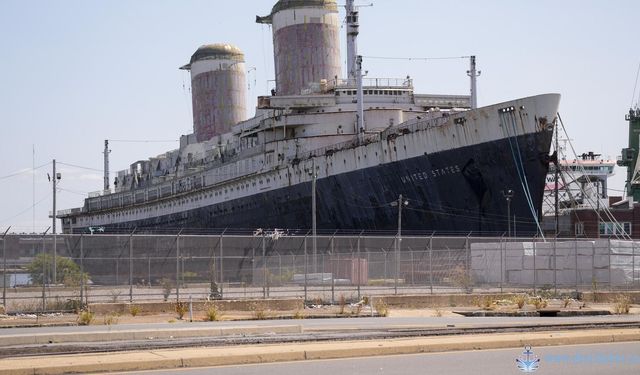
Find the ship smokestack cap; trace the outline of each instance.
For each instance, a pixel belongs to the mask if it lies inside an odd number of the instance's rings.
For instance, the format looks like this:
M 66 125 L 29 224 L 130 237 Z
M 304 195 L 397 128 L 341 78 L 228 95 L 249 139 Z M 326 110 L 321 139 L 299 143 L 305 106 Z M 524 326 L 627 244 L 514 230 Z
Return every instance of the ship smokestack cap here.
M 337 11 L 338 9 L 336 0 L 280 0 L 273 6 L 271 14 L 274 14 L 280 11 L 288 9 L 307 7 L 324 8 L 328 10 Z
M 200 46 L 191 57 L 190 64 L 192 64 L 197 61 L 208 60 L 233 60 L 241 62 L 244 62 L 244 53 L 238 47 L 231 44 L 221 43 L 209 44 Z
M 338 12 L 338 6 L 336 0 L 279 0 L 273 7 L 270 14 L 264 17 L 256 16 L 256 22 L 258 23 L 271 24 L 273 17 L 273 15 L 281 11 L 290 9 L 311 7 L 312 8 L 323 8 L 330 11 Z

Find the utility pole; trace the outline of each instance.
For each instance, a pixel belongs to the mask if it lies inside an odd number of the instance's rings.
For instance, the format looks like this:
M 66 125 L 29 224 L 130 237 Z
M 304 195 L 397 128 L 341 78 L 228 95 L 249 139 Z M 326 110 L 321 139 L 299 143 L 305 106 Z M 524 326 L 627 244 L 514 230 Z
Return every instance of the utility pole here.
M 467 74 L 470 78 L 470 103 L 471 109 L 477 109 L 477 77 L 480 76 L 481 72 L 476 70 L 476 56 L 470 56 L 470 68 L 467 72 Z
M 53 173 L 52 177 L 53 203 L 52 221 L 53 245 L 53 283 L 57 285 L 57 241 L 56 234 L 57 236 L 56 227 L 57 216 L 56 211 L 56 201 L 57 181 L 61 179 L 61 174 L 56 172 L 56 161 L 57 160 L 53 159 Z

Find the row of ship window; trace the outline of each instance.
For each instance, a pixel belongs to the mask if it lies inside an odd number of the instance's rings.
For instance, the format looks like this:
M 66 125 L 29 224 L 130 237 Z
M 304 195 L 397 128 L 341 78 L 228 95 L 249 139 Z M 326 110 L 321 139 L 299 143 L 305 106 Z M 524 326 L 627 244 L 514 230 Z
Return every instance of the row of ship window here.
M 363 94 L 366 95 L 389 95 L 398 96 L 403 94 L 403 92 L 401 91 L 389 90 L 363 90 Z M 355 90 L 346 90 L 344 91 L 336 91 L 336 96 L 340 96 L 341 94 L 348 95 L 357 95 L 357 91 Z
M 200 194 L 197 196 L 191 198 L 183 199 L 177 202 L 159 205 L 155 206 L 155 210 L 159 210 L 161 208 L 166 208 L 198 201 L 207 197 L 211 198 L 215 196 L 223 196 L 223 190 L 216 190 L 215 192 L 211 193 Z M 142 208 L 144 209 L 139 209 L 122 213 L 113 214 L 115 217 L 126 216 L 148 212 L 154 209 L 150 208 Z M 249 183 L 232 186 L 228 189 L 224 189 L 224 195 L 230 191 L 249 189 Z M 261 179 L 252 181 L 252 186 L 263 185 L 265 180 Z M 111 214 L 107 215 L 100 215 L 100 219 L 110 218 Z M 266 178 L 266 183 L 271 183 L 271 178 Z M 288 173 L 285 173 L 285 177 L 288 177 Z M 280 175 L 280 179 L 282 179 L 282 175 Z M 85 222 L 85 219 L 81 220 Z

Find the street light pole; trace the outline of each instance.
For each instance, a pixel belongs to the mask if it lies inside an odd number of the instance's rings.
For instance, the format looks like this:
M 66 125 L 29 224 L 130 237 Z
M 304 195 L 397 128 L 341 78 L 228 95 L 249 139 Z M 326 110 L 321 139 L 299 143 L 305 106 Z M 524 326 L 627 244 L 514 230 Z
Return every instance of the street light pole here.
M 510 207 L 510 203 L 514 195 L 514 191 L 510 189 L 509 189 L 505 192 L 503 189 L 502 193 L 507 203 L 507 213 L 508 233 L 508 238 L 512 237 L 511 236 L 511 222 Z
M 401 239 L 402 217 L 402 206 L 408 204 L 408 201 L 404 201 L 402 194 L 400 194 L 397 202 L 398 208 L 398 223 L 396 244 L 395 251 L 395 262 L 396 266 L 395 273 L 394 289 L 394 293 L 397 294 L 399 274 L 400 272 L 400 247 Z

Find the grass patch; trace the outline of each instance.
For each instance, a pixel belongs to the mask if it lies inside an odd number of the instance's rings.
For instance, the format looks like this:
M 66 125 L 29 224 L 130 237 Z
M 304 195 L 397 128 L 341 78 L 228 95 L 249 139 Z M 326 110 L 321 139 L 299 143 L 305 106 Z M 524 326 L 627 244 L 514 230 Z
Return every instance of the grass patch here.
M 616 297 L 614 301 L 614 313 L 619 315 L 626 314 L 624 315 L 629 314 L 630 309 L 631 305 L 631 298 L 627 295 L 625 295 L 621 294 Z
M 205 320 L 208 321 L 217 321 L 221 320 L 222 315 L 219 310 L 215 305 L 209 305 L 211 306 L 207 306 L 205 313 Z
M 79 325 L 90 325 L 93 321 L 95 317 L 94 313 L 91 312 L 87 310 L 83 310 L 85 311 L 81 311 L 78 315 L 77 321 Z

